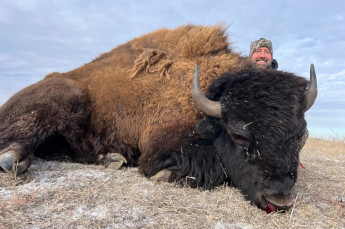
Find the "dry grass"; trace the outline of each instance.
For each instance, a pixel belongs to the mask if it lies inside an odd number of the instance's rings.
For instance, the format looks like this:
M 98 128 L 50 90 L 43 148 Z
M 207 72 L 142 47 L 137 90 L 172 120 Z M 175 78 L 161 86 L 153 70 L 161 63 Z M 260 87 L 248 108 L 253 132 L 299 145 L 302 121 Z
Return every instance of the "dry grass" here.
M 298 193 L 297 200 L 293 208 L 287 213 L 276 213 L 268 214 L 246 202 L 239 191 L 231 187 L 220 187 L 212 191 L 205 191 L 177 186 L 173 184 L 152 182 L 138 174 L 137 168 L 125 168 L 115 171 L 98 166 L 36 160 L 30 169 L 29 177 L 26 183 L 17 186 L 3 183 L 0 187 L 0 228 L 152 228 L 302 228 L 345 228 L 345 144 L 340 141 L 327 141 L 319 139 L 309 139 L 301 154 L 301 161 L 306 168 L 299 170 L 299 178 L 296 189 Z

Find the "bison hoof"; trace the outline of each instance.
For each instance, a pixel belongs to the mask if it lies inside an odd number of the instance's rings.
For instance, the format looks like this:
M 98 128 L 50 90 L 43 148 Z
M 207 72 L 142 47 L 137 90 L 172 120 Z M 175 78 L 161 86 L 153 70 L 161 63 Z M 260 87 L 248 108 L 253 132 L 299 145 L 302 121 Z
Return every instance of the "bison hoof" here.
M 29 167 L 32 163 L 31 157 L 28 157 L 26 158 L 20 162 L 19 163 L 15 163 L 13 166 L 12 171 L 13 172 L 18 175 L 24 173 Z
M 10 151 L 0 155 L 0 167 L 6 171 L 7 172 L 11 172 L 14 164 L 19 160 L 19 158 L 15 151 Z
M 162 170 L 155 175 L 150 178 L 150 180 L 158 182 L 169 182 L 170 176 L 171 178 L 172 172 L 169 170 L 165 169 L 163 170 Z
M 114 170 L 116 170 L 121 168 L 123 164 L 127 164 L 127 161 L 125 157 L 118 153 L 109 153 L 105 155 L 105 157 L 103 156 L 101 160 L 103 160 L 103 162 L 106 168 L 116 169 Z
M 20 161 L 20 155 L 16 150 L 12 149 L 6 149 L 1 152 L 0 157 L 0 167 L 8 173 L 13 173 L 17 175 L 21 174 L 26 171 L 31 164 L 31 158 L 30 156 L 25 158 L 24 160 Z M 13 148 L 12 145 L 11 148 Z
M 0 171 L 2 168 L 5 172 L 10 173 L 17 175 L 24 173 L 28 168 L 31 164 L 32 160 L 30 155 L 27 157 L 23 158 L 20 152 L 21 152 L 21 147 L 20 145 L 16 143 L 12 143 L 11 145 L 4 149 L 0 152 Z
M 18 161 L 18 157 L 15 151 L 10 151 L 0 155 L 0 167 L 8 173 L 12 173 L 18 175 L 24 173 L 28 168 L 31 164 L 32 160 L 31 161 L 31 157 L 28 157 L 23 160 L 19 162 Z

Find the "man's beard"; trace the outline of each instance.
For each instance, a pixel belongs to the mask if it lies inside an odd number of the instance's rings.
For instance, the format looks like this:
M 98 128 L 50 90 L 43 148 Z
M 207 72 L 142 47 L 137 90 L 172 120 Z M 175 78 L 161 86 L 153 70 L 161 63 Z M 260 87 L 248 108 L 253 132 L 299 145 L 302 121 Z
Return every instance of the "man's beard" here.
M 258 57 L 256 60 L 256 62 L 261 61 L 265 61 L 266 63 L 266 65 L 261 65 L 256 63 L 258 67 L 263 68 L 264 68 L 268 69 L 272 67 L 271 64 L 272 66 L 272 61 L 268 61 L 268 59 L 264 57 Z

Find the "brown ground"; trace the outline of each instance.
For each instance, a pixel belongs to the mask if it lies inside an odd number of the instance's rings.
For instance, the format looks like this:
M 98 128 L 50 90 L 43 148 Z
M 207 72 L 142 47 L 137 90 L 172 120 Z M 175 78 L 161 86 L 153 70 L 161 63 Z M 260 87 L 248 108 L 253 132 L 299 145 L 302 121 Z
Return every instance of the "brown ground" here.
M 220 187 L 211 191 L 205 191 L 183 187 L 166 183 L 156 183 L 145 178 L 138 174 L 137 168 L 125 168 L 115 171 L 98 166 L 36 160 L 30 169 L 29 176 L 26 183 L 16 186 L 7 183 L 5 174 L 0 174 L 0 222 L 0 228 L 153 228 L 215 228 L 219 229 L 228 228 L 345 228 L 345 141 L 328 141 L 317 139 L 309 139 L 301 154 L 301 161 L 305 168 L 300 168 L 298 181 L 296 187 L 298 194 L 295 206 L 286 213 L 276 213 L 268 214 L 245 201 L 238 189 L 230 187 Z

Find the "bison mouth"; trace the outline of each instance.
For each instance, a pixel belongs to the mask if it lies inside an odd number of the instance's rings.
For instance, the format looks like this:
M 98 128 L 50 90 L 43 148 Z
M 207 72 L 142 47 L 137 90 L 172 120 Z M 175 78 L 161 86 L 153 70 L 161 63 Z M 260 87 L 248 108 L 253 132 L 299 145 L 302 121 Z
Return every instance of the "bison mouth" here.
M 267 193 L 261 194 L 259 199 L 260 203 L 260 207 L 268 213 L 270 213 L 274 211 L 286 212 L 287 211 L 292 207 L 295 202 L 296 198 L 296 194 L 294 190 L 291 191 L 286 193 L 275 193 L 269 194 Z

